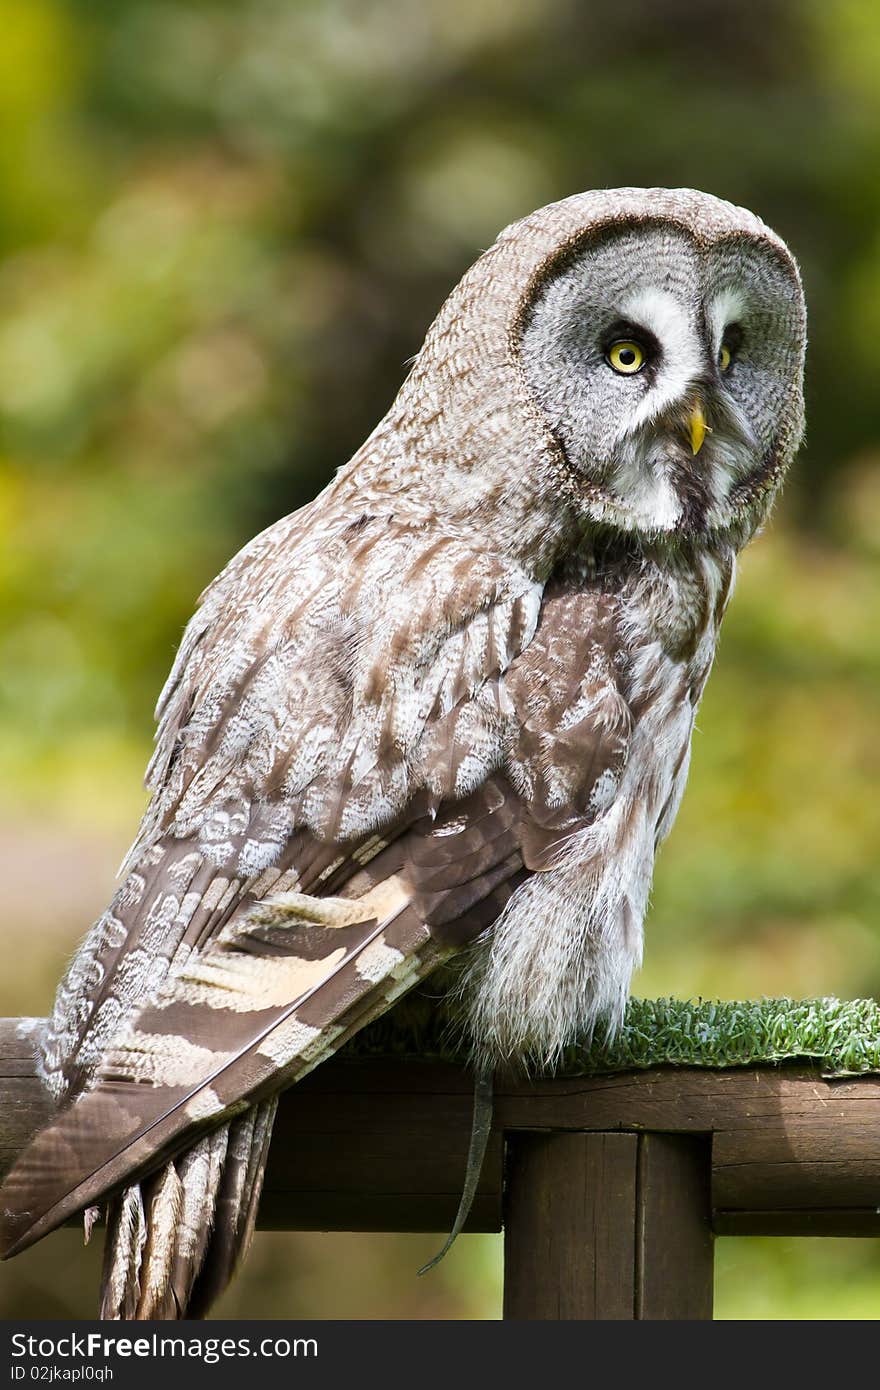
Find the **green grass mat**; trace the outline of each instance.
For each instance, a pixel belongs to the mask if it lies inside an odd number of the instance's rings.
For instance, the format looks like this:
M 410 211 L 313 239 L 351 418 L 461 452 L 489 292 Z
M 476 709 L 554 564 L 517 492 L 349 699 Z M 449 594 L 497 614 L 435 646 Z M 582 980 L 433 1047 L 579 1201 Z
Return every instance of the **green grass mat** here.
M 556 1075 L 574 1075 L 600 1071 L 620 1071 L 670 1065 L 716 1068 L 806 1060 L 819 1065 L 825 1074 L 841 1075 L 880 1071 L 880 1004 L 871 1000 L 840 1001 L 834 998 L 797 1000 L 784 998 L 739 1002 L 717 1001 L 685 1001 L 669 998 L 654 1000 L 631 999 L 622 1031 L 611 1044 L 594 1043 L 568 1049 Z M 449 1024 L 439 1008 L 411 1019 L 393 1012 L 360 1034 L 348 1048 L 348 1054 L 416 1054 L 463 1061 L 462 1053 L 449 1043 Z

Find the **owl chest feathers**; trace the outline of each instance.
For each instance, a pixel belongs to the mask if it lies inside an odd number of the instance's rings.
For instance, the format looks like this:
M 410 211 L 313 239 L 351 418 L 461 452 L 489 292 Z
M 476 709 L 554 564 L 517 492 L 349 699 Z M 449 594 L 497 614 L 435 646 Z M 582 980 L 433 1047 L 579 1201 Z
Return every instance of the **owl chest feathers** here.
M 553 803 L 592 812 L 591 820 L 608 812 L 623 796 L 641 800 L 649 820 L 666 812 L 671 780 L 677 781 L 687 754 L 695 711 L 714 658 L 718 629 L 733 585 L 733 553 L 718 555 L 706 551 L 691 557 L 640 556 L 634 559 L 579 562 L 569 574 L 548 583 L 535 636 L 526 653 L 509 669 L 504 681 L 516 704 L 518 740 L 514 756 L 530 757 L 531 790 Z M 540 756 L 532 734 L 538 722 L 544 733 Z
M 248 613 L 228 594 L 219 593 L 215 621 L 239 626 L 194 661 L 196 690 L 177 689 L 166 720 L 167 769 L 155 803 L 153 826 L 161 819 L 178 837 L 195 836 L 210 860 L 253 874 L 270 864 L 295 826 L 305 827 L 323 839 L 354 840 L 388 826 L 420 792 L 433 808 L 468 797 L 490 777 L 503 776 L 529 813 L 525 833 L 527 866 L 542 867 L 555 842 L 613 806 L 623 774 L 643 742 L 654 751 L 645 763 L 658 785 L 641 789 L 652 803 L 665 798 L 659 769 L 680 762 L 682 737 L 711 666 L 717 628 L 731 586 L 732 560 L 726 556 L 580 555 L 541 584 L 499 556 L 447 536 L 426 548 L 420 537 L 384 534 L 374 525 L 341 544 L 323 539 L 281 592 Z
M 621 1021 L 632 973 L 641 961 L 642 931 L 657 845 L 671 827 L 685 787 L 695 710 L 712 661 L 720 618 L 732 584 L 732 557 L 702 555 L 690 564 L 647 557 L 581 578 L 567 602 L 592 618 L 589 641 L 601 644 L 603 661 L 590 660 L 580 673 L 576 697 L 557 719 L 544 757 L 560 762 L 559 749 L 579 729 L 581 755 L 569 786 L 565 832 L 530 864 L 537 871 L 518 888 L 469 968 L 465 987 L 471 1032 L 477 1052 L 489 1059 L 532 1058 L 539 1066 L 552 1065 L 575 1038 L 590 1034 L 601 1020 L 612 1031 Z M 551 593 L 535 641 L 539 644 L 544 630 L 544 659 L 552 667 L 567 639 L 554 633 L 554 605 L 565 601 Z M 597 729 L 605 732 L 604 760 L 594 766 Z

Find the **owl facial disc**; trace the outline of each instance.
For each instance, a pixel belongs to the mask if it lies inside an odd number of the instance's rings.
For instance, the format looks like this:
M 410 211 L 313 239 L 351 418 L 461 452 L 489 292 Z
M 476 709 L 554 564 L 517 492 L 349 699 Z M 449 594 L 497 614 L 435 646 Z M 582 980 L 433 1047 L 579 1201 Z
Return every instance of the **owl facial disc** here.
M 654 536 L 701 533 L 733 524 L 745 496 L 769 469 L 777 434 L 781 403 L 799 367 L 797 340 L 792 331 L 792 284 L 788 268 L 762 240 L 745 235 L 702 244 L 682 226 L 648 224 L 600 229 L 540 285 L 524 325 L 521 348 L 524 373 L 568 462 L 580 476 L 590 514 L 623 530 Z

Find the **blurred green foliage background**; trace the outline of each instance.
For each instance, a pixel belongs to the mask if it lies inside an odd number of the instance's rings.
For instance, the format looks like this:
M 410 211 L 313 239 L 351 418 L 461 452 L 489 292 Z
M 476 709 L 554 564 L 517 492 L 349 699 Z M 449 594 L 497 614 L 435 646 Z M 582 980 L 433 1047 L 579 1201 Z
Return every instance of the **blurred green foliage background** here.
M 880 8 L 871 0 L 598 0 L 0 0 L 0 863 L 3 883 L 1 1011 L 44 1013 L 66 955 L 111 891 L 113 871 L 139 819 L 154 700 L 199 589 L 252 533 L 313 495 L 383 414 L 445 293 L 503 225 L 540 204 L 587 187 L 630 184 L 693 185 L 754 208 L 790 242 L 803 268 L 811 315 L 808 444 L 769 531 L 748 552 L 700 719 L 690 786 L 675 834 L 661 855 L 639 992 L 737 996 L 877 993 L 880 986 L 878 738 L 880 491 Z M 221 1310 L 236 1316 L 498 1317 L 500 1242 L 471 1236 L 430 1279 L 413 1277 L 436 1237 L 263 1236 Z M 871 1318 L 880 1312 L 880 1259 L 874 1242 L 719 1241 L 718 1316 Z M 51 1316 L 91 1315 L 99 1254 L 66 1231 L 0 1272 L 0 1314 Z

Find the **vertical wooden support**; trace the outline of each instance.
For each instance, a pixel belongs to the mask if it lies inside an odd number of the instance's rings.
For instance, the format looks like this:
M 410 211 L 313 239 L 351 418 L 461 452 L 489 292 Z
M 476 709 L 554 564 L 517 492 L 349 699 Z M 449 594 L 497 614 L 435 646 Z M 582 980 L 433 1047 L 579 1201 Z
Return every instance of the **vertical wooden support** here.
M 711 1319 L 713 1269 L 709 1198 L 710 1143 L 701 1137 L 656 1134 L 554 1133 L 509 1135 L 505 1213 L 505 1318 L 520 1320 L 566 1320 Z
M 711 1139 L 707 1136 L 648 1133 L 639 1136 L 639 1153 L 637 1221 L 637 1256 L 635 1290 L 635 1317 L 640 1319 L 663 1320 L 712 1319 L 713 1307 L 714 1258 L 711 1222 Z
M 639 1136 L 619 1133 L 552 1133 L 509 1136 L 505 1207 L 505 1318 L 523 1320 L 633 1319 L 634 1315 L 633 1273 L 636 1259 L 635 1213 Z

